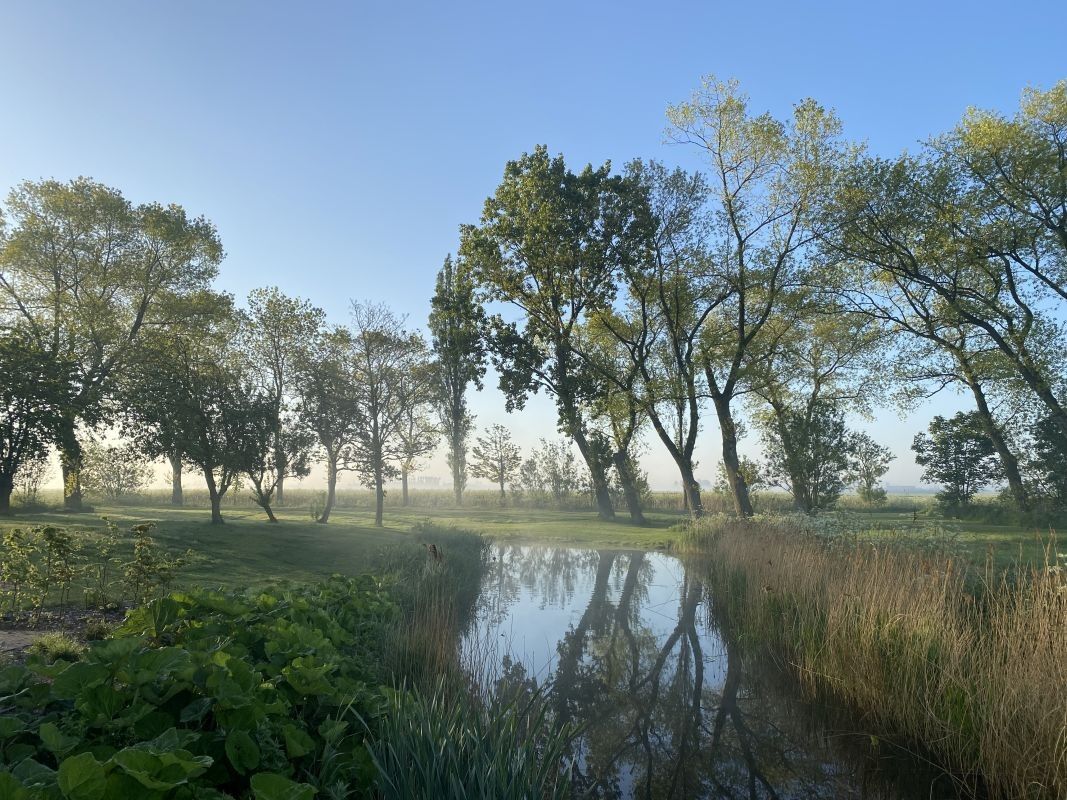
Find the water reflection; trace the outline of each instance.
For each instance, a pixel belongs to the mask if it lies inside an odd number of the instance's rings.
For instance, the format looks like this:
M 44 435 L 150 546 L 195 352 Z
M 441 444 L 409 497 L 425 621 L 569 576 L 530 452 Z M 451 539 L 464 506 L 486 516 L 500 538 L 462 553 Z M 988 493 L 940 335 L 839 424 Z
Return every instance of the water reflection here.
M 574 781 L 580 796 L 615 798 L 857 798 L 955 797 L 950 783 L 880 745 L 881 753 L 855 722 L 842 723 L 840 714 L 829 724 L 796 694 L 788 676 L 768 664 L 747 662 L 737 641 L 716 623 L 715 601 L 701 583 L 699 564 L 686 564 L 666 554 L 502 545 L 495 548 L 476 608 L 476 624 L 463 645 L 478 655 L 483 678 L 523 686 L 548 686 L 548 699 L 560 721 L 583 724 L 583 734 L 574 742 Z

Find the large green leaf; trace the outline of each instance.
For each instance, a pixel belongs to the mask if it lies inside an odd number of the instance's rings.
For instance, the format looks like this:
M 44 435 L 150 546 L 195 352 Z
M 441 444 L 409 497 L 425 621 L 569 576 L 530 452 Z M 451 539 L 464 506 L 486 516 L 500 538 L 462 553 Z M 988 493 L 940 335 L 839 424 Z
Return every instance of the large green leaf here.
M 226 739 L 225 749 L 230 762 L 239 773 L 244 774 L 258 767 L 260 762 L 260 751 L 258 746 L 248 733 L 243 730 L 234 730 L 229 733 Z
M 313 800 L 316 791 L 311 785 L 295 782 L 284 776 L 273 773 L 259 773 L 251 777 L 250 783 L 256 800 Z
M 104 796 L 107 780 L 107 771 L 104 765 L 99 762 L 89 753 L 82 753 L 66 759 L 60 764 L 57 777 L 58 786 L 64 797 L 70 800 L 101 800 Z

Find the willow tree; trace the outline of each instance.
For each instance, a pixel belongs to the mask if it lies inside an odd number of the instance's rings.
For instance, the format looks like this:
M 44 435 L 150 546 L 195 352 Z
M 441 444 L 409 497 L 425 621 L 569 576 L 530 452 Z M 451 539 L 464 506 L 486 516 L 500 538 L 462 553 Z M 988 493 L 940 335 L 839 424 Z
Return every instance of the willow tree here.
M 224 254 L 214 226 L 203 218 L 190 218 L 181 206 L 152 203 L 134 206 L 118 190 L 85 178 L 79 178 L 66 183 L 51 180 L 23 183 L 10 192 L 5 206 L 12 228 L 0 245 L 0 324 L 9 327 L 18 323 L 30 334 L 35 346 L 57 360 L 75 364 L 76 389 L 63 413 L 58 443 L 63 471 L 65 505 L 72 510 L 81 509 L 79 428 L 100 421 L 106 413 L 104 401 L 137 349 L 136 344 L 146 329 L 167 317 L 172 298 L 209 285 Z
M 452 474 L 454 496 L 457 505 L 462 505 L 467 479 L 467 444 L 474 419 L 468 408 L 467 391 L 472 384 L 480 391 L 485 371 L 485 351 L 481 332 L 486 315 L 476 297 L 476 288 L 469 270 L 462 260 L 454 261 L 449 255 L 438 274 L 428 323 L 432 347 L 437 363 L 437 371 L 439 417 L 448 446 L 447 460 Z
M 551 157 L 543 145 L 506 165 L 503 181 L 485 205 L 480 224 L 463 227 L 461 252 L 486 300 L 508 303 L 519 313 L 518 321 L 506 321 L 500 314 L 491 318 L 487 345 L 510 411 L 522 407 L 531 393 L 543 390 L 555 399 L 561 430 L 574 440 L 590 472 L 600 518 L 615 518 L 607 476 L 610 460 L 591 438 L 588 415 L 580 399 L 584 365 L 575 350 L 575 330 L 589 310 L 609 305 L 615 293 L 615 275 L 637 248 L 644 219 L 639 212 L 639 193 L 633 181 L 612 175 L 609 163 L 595 169 L 590 165 L 577 174 L 567 169 L 562 156 Z
M 753 509 L 738 457 L 734 400 L 746 385 L 754 351 L 764 350 L 765 330 L 776 312 L 796 302 L 796 290 L 813 280 L 812 249 L 825 224 L 820 202 L 849 160 L 850 150 L 840 140 L 841 125 L 835 115 L 809 99 L 796 104 L 789 120 L 777 120 L 768 113 L 754 115 L 736 83 L 707 78 L 689 100 L 668 108 L 671 139 L 697 147 L 707 161 L 711 208 L 706 246 L 712 275 L 726 290 L 725 297 L 702 327 L 699 359 L 720 429 L 723 463 L 738 515 L 750 515 Z

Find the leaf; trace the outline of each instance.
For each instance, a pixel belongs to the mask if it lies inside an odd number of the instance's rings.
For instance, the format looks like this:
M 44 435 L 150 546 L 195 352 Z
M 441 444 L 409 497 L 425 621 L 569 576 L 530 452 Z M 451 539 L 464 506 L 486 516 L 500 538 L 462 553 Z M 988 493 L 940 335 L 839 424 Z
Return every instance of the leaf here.
M 106 769 L 89 753 L 83 753 L 66 759 L 59 766 L 57 781 L 60 790 L 68 800 L 101 800 L 104 796 L 107 780 Z
M 239 773 L 244 774 L 256 768 L 260 761 L 260 752 L 258 746 L 248 733 L 242 730 L 235 730 L 230 732 L 226 739 L 225 749 L 230 762 Z
M 256 800 L 313 800 L 315 791 L 313 786 L 302 783 L 297 783 L 281 775 L 273 773 L 259 773 L 251 777 L 250 783 Z
M 101 685 L 111 676 L 107 667 L 98 663 L 75 662 L 70 665 L 56 677 L 52 685 L 52 694 L 61 699 L 74 699 L 87 689 Z
M 283 731 L 287 753 L 290 758 L 299 758 L 308 754 L 315 750 L 315 741 L 308 733 L 295 725 L 286 725 Z
M 6 800 L 23 800 L 29 797 L 29 793 L 20 781 L 13 776 L 10 772 L 4 771 L 0 771 L 0 796 Z
M 63 734 L 54 723 L 49 722 L 41 725 L 39 729 L 38 734 L 47 749 L 59 757 L 63 756 L 77 745 L 80 741 L 78 737 Z
M 24 730 L 26 726 L 24 721 L 14 716 L 0 716 L 0 739 L 11 738 Z

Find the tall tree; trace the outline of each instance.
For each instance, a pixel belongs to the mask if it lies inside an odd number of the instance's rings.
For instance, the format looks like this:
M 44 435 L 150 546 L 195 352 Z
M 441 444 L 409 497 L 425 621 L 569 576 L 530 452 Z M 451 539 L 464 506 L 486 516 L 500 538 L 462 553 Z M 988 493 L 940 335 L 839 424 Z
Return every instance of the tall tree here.
M 162 347 L 141 349 L 143 357 L 133 366 L 126 396 L 127 429 L 144 452 L 156 457 L 180 451 L 184 461 L 200 470 L 210 498 L 212 524 L 222 524 L 221 500 L 241 474 L 248 474 L 263 457 L 261 431 L 270 424 L 273 406 L 268 395 L 255 385 L 234 345 L 239 335 L 240 316 L 235 312 L 225 320 L 218 320 L 215 329 L 199 331 L 196 335 L 173 336 L 161 341 Z
M 506 501 L 506 488 L 509 483 L 515 480 L 522 462 L 521 452 L 512 440 L 510 432 L 504 426 L 497 424 L 489 428 L 484 436 L 478 437 L 472 452 L 472 460 L 470 466 L 471 476 L 488 480 L 499 486 L 501 505 Z
M 690 100 L 668 108 L 672 140 L 697 146 L 707 158 L 713 204 L 707 246 L 712 269 L 728 293 L 702 328 L 700 361 L 720 428 L 723 462 L 731 486 L 736 514 L 751 515 L 752 508 L 739 461 L 733 402 L 747 380 L 753 352 L 764 350 L 765 328 L 777 310 L 794 302 L 795 291 L 811 280 L 811 273 L 819 266 L 810 260 L 812 245 L 821 232 L 823 218 L 817 213 L 822 195 L 833 185 L 850 154 L 840 140 L 841 125 L 835 116 L 810 99 L 796 105 L 791 119 L 781 122 L 768 114 L 754 115 L 736 84 L 707 77 Z
M 648 219 L 644 228 L 644 246 L 637 251 L 638 257 L 627 262 L 621 271 L 626 292 L 622 313 L 613 304 L 597 307 L 597 323 L 612 333 L 627 354 L 638 378 L 630 389 L 679 470 L 686 507 L 695 518 L 704 514 L 699 483 L 695 476 L 695 453 L 700 426 L 701 404 L 706 395 L 703 372 L 699 358 L 701 333 L 710 315 L 726 300 L 731 290 L 714 275 L 705 249 L 707 184 L 702 175 L 690 175 L 681 170 L 669 171 L 659 163 L 635 161 L 628 165 L 627 174 L 643 194 Z
M 17 331 L 10 333 L 0 333 L 0 413 L 0 515 L 11 514 L 11 497 L 17 474 L 46 453 L 49 445 L 56 440 L 71 395 L 74 390 L 72 365 L 55 361 L 49 352 L 39 348 L 32 336 Z
M 626 323 L 605 311 L 593 317 L 578 332 L 578 350 L 589 365 L 596 380 L 588 382 L 586 389 L 592 420 L 601 432 L 605 443 L 610 443 L 611 458 L 633 525 L 645 525 L 636 453 L 638 435 L 648 416 L 639 388 L 642 367 L 630 357 L 630 351 L 611 331 L 626 330 Z
M 286 476 L 300 476 L 304 465 L 292 470 L 287 461 L 290 454 L 306 461 L 299 448 L 292 447 L 307 438 L 295 434 L 292 417 L 296 394 L 294 362 L 323 323 L 324 313 L 305 300 L 288 297 L 275 287 L 254 289 L 248 296 L 247 322 L 243 327 L 242 345 L 249 363 L 274 405 L 271 469 L 275 482 L 276 505 L 285 505 L 284 485 Z
M 441 428 L 434 414 L 435 404 L 440 410 L 440 364 L 431 362 L 427 352 L 412 353 L 412 368 L 398 373 L 402 412 L 397 434 L 399 458 L 398 464 L 400 475 L 403 507 L 409 506 L 409 476 L 418 469 L 420 460 L 434 452 L 441 434 Z M 412 343 L 420 351 L 425 350 L 421 340 L 415 339 Z M 465 435 L 460 443 L 465 450 Z M 449 444 L 456 444 L 454 439 Z
M 375 526 L 382 526 L 386 480 L 398 474 L 397 464 L 402 458 L 402 433 L 414 396 L 409 390 L 409 380 L 416 370 L 428 370 L 425 344 L 418 335 L 405 330 L 404 321 L 383 305 L 355 302 L 352 306 L 352 360 L 356 379 L 349 390 L 361 416 L 361 424 L 355 428 L 351 446 L 346 452 L 346 468 L 356 472 L 363 483 L 375 492 Z
M 353 335 L 346 327 L 321 328 L 300 352 L 300 357 L 295 364 L 299 397 L 296 409 L 299 420 L 315 434 L 324 456 L 327 472 L 327 488 L 325 504 L 316 521 L 324 525 L 328 522 L 336 500 L 336 490 L 339 474 L 348 464 L 348 453 L 353 446 L 357 431 L 364 422 L 363 411 L 356 398 L 353 388 L 358 377 L 355 365 Z
M 639 193 L 633 182 L 611 174 L 610 163 L 596 169 L 588 166 L 578 175 L 567 169 L 562 156 L 550 157 L 544 145 L 534 151 L 506 164 L 503 182 L 486 202 L 479 226 L 463 227 L 461 252 L 487 299 L 508 303 L 520 312 L 519 322 L 507 322 L 499 315 L 493 317 L 487 344 L 510 410 L 522 407 L 529 394 L 543 389 L 554 397 L 562 431 L 574 440 L 591 474 L 599 515 L 604 519 L 615 518 L 606 472 L 610 465 L 590 439 L 588 421 L 580 400 L 583 365 L 574 348 L 574 330 L 588 311 L 608 305 L 615 294 L 615 272 L 634 254 L 644 221 L 638 210 Z
M 81 509 L 79 426 L 95 424 L 104 413 L 103 401 L 113 387 L 115 377 L 125 368 L 143 331 L 167 315 L 170 299 L 208 286 L 224 254 L 215 229 L 205 218 L 190 218 L 180 206 L 154 203 L 134 206 L 117 190 L 83 177 L 66 183 L 51 180 L 23 183 L 9 193 L 6 210 L 14 225 L 0 248 L 0 325 L 23 324 L 37 347 L 57 360 L 76 364 L 76 389 L 64 414 L 59 442 L 66 506 L 73 510 Z
M 484 310 L 476 298 L 476 288 L 470 272 L 462 260 L 455 261 L 448 255 L 437 276 L 429 320 L 432 348 L 437 360 L 437 374 L 439 385 L 439 415 L 448 447 L 447 457 L 452 476 L 456 505 L 462 505 L 467 478 L 466 461 L 468 439 L 473 423 L 473 417 L 469 412 L 466 393 L 470 384 L 480 390 L 485 372 L 485 351 L 482 332 L 485 320 Z

